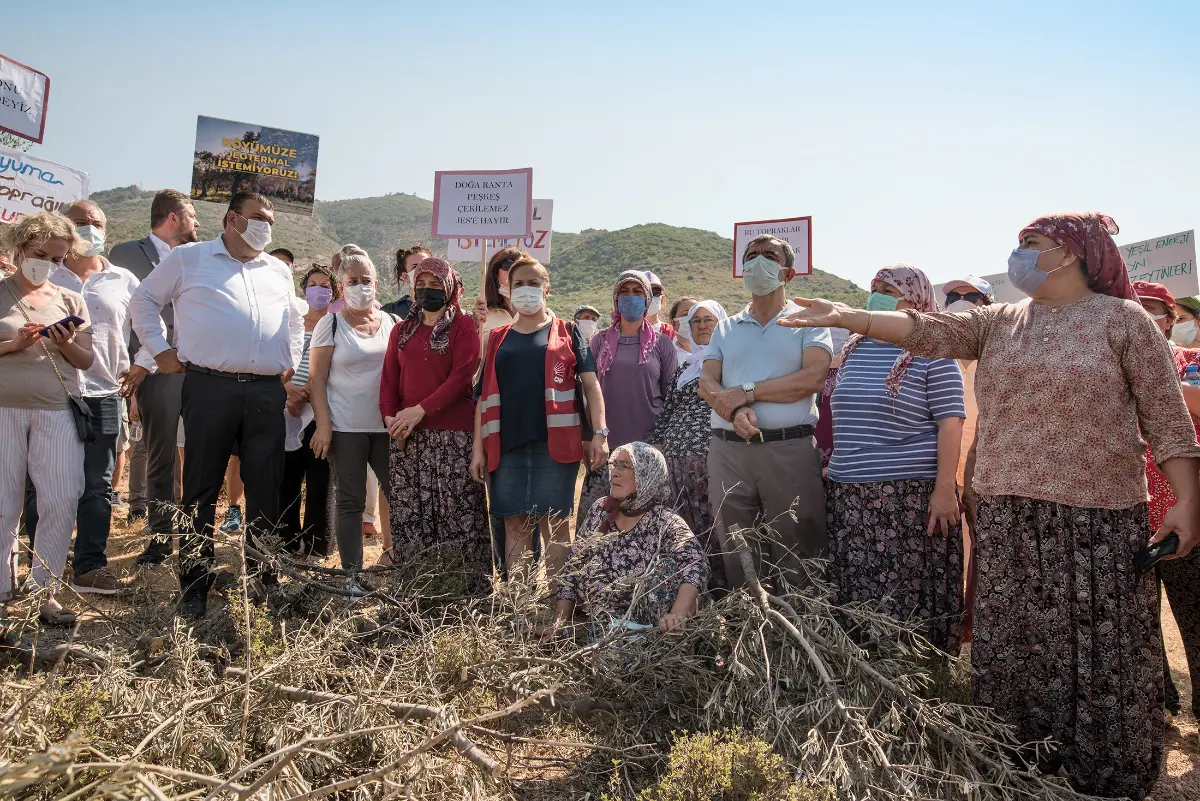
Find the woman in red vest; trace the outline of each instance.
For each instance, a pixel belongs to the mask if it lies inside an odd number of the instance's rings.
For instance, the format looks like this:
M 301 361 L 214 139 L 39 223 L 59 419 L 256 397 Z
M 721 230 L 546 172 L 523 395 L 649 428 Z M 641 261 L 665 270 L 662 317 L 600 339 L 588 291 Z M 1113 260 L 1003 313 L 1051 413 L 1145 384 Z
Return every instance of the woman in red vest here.
M 470 480 L 474 414 L 471 380 L 479 364 L 479 340 L 472 318 L 461 309 L 462 282 L 447 262 L 430 256 L 413 269 L 414 302 L 406 318 L 392 330 L 380 383 L 380 408 L 392 442 L 389 463 L 389 491 L 393 564 L 407 564 L 417 560 L 438 559 L 440 569 L 448 573 L 462 571 L 466 592 L 485 593 L 491 579 L 491 558 L 484 489 Z
M 547 575 L 552 581 L 565 562 L 570 541 L 569 522 L 574 512 L 574 496 L 580 461 L 586 457 L 593 470 L 607 462 L 608 452 L 604 405 L 593 358 L 576 324 L 555 317 L 544 304 L 551 285 L 547 269 L 524 253 L 509 269 L 510 301 L 518 316 L 512 324 L 495 327 L 488 337 L 481 382 L 482 392 L 476 409 L 471 474 L 480 485 L 489 480 L 491 515 L 505 519 L 505 564 L 512 570 L 527 559 L 533 529 L 543 517 L 548 521 L 549 538 L 545 545 Z M 579 393 L 580 385 L 585 395 L 590 421 L 596 433 L 584 443 Z

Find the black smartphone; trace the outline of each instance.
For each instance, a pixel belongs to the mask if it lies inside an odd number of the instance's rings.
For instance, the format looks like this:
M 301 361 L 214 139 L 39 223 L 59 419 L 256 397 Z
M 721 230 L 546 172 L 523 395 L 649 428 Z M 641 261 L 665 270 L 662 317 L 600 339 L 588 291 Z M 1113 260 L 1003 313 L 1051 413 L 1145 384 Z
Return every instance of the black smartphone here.
M 78 326 L 87 322 L 82 318 L 75 315 L 70 315 L 48 327 L 39 329 L 39 334 L 44 337 L 48 337 L 51 328 L 58 326 L 66 327 L 69 323 Z
M 1134 561 L 1139 579 L 1151 569 L 1164 557 L 1176 553 L 1179 545 L 1179 538 L 1177 533 L 1172 533 L 1155 545 L 1142 548 L 1136 555 Z

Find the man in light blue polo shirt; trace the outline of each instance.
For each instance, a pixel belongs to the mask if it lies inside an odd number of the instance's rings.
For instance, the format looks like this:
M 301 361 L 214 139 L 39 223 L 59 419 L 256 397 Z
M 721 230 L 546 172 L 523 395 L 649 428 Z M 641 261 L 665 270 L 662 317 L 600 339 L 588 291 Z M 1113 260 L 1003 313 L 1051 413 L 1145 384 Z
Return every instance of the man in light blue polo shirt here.
M 731 588 L 746 583 L 742 567 L 728 536 L 730 531 L 741 529 L 754 554 L 756 570 L 765 581 L 775 572 L 798 582 L 798 559 L 822 556 L 826 545 L 825 507 L 820 455 L 812 433 L 818 419 L 817 394 L 822 390 L 833 352 L 830 331 L 824 328 L 786 328 L 775 324 L 777 319 L 798 309 L 787 297 L 786 285 L 795 275 L 794 252 L 787 242 L 765 234 L 750 240 L 743 255 L 744 280 L 753 297 L 745 310 L 719 323 L 704 358 L 699 394 L 712 408 L 712 434 L 708 458 L 710 502 Z

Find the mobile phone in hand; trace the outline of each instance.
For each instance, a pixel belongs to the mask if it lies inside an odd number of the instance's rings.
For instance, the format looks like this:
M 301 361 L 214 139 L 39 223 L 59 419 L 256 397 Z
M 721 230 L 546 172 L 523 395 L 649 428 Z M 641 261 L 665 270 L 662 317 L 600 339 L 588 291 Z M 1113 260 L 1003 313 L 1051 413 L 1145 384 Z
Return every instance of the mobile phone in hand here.
M 70 323 L 78 327 L 86 322 L 84 319 L 75 315 L 68 315 L 68 316 L 50 326 L 39 329 L 38 333 L 44 337 L 48 337 L 51 328 L 58 326 L 67 327 Z
M 1161 541 L 1153 545 L 1141 549 L 1135 557 L 1135 566 L 1139 580 L 1143 576 L 1167 555 L 1175 554 L 1178 550 L 1179 542 L 1178 534 L 1173 532 Z

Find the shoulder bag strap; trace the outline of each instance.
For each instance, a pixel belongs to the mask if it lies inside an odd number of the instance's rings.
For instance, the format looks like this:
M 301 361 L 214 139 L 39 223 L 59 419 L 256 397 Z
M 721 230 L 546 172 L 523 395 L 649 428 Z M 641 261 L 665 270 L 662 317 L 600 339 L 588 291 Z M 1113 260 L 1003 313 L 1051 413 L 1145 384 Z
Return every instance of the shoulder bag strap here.
M 44 350 L 65 393 L 69 399 L 76 400 L 68 388 L 48 346 L 47 346 L 44 337 L 38 341 Z M 14 289 L 11 282 L 6 282 L 19 310 L 27 323 L 33 322 L 30 319 L 23 306 L 23 302 Z

